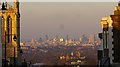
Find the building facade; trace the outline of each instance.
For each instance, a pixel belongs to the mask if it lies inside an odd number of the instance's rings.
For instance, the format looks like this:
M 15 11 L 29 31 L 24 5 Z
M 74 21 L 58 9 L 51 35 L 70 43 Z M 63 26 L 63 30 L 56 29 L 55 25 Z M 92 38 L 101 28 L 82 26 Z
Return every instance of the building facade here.
M 1 28 L 1 35 L 2 49 L 2 59 L 4 59 L 8 61 L 9 63 L 13 63 L 13 57 L 15 60 L 15 62 L 19 64 L 20 62 L 19 63 L 20 59 L 20 51 L 21 53 L 20 44 L 20 19 L 19 6 L 19 2 L 18 0 L 14 0 L 14 5 L 13 7 L 6 2 L 4 3 L 3 1 L 2 6 L 0 10 L 0 14 L 1 20 L 0 19 L 1 26 L 0 30 Z
M 109 58 L 108 62 L 110 62 L 111 65 L 117 64 L 118 66 L 120 63 L 120 3 L 119 1 L 118 6 L 116 6 L 114 11 L 114 15 L 111 15 L 102 19 L 101 22 L 103 31 L 101 31 L 103 32 L 99 34 L 99 38 L 101 39 L 101 47 L 102 45 L 101 50 L 102 54 L 101 58 L 99 58 L 100 63 L 101 62 L 104 62 L 105 59 L 102 58 L 106 58 L 104 57 Z M 106 64 L 108 63 L 103 63 L 102 65 Z M 103 61 L 100 60 L 103 59 Z M 98 55 L 100 55 L 99 53 Z
M 116 5 L 114 12 L 114 15 L 110 15 L 113 21 L 113 25 L 112 23 L 113 27 L 113 31 L 112 29 L 113 34 L 112 39 L 114 40 L 112 42 L 113 46 L 113 50 L 112 48 L 113 52 L 112 56 L 114 56 L 113 62 L 116 63 L 120 63 L 120 4 L 119 2 L 117 7 Z
M 0 66 L 2 66 L 2 48 L 1 37 L 1 33 L 2 29 L 1 31 L 1 25 L 2 17 L 0 15 Z

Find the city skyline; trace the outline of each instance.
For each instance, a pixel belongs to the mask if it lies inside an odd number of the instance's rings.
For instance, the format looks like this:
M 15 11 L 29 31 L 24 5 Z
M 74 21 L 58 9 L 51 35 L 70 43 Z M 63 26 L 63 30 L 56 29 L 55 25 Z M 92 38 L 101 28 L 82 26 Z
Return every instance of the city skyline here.
M 1 36 L 1 50 L 0 58 L 2 62 L 0 65 L 4 67 L 9 66 L 26 66 L 24 67 L 31 66 L 29 67 L 34 66 L 39 65 L 37 66 L 48 65 L 46 66 L 53 65 L 61 65 L 80 66 L 84 65 L 87 66 L 91 65 L 96 67 L 97 66 L 110 66 L 119 65 L 120 60 L 119 55 L 120 57 L 119 51 L 120 45 L 119 47 L 120 39 L 119 35 L 120 33 L 120 21 L 120 2 L 116 3 L 117 2 L 109 2 L 105 3 L 101 2 L 90 2 L 92 3 L 86 2 L 38 2 L 40 3 L 34 2 L 19 2 L 19 0 L 14 0 L 14 2 L 13 3 L 3 2 L 0 10 L 0 14 L 1 32 L 0 30 Z
M 61 37 L 66 37 L 66 35 L 69 35 L 71 39 L 72 38 L 78 38 L 82 36 L 83 34 L 87 34 L 87 35 L 92 33 L 96 34 L 100 32 L 101 30 L 101 24 L 100 22 L 101 18 L 106 16 L 110 14 L 113 14 L 114 6 L 116 6 L 116 2 L 105 2 L 107 3 L 99 2 L 101 3 L 97 2 L 96 3 L 94 2 L 91 3 L 87 2 L 56 2 L 58 3 L 52 2 L 38 2 L 40 3 L 32 2 L 22 2 L 21 4 L 20 2 L 21 24 L 21 39 L 24 40 L 31 40 L 32 38 L 39 39 L 39 37 L 45 37 L 45 35 L 47 35 L 51 38 L 52 38 L 56 35 L 59 35 Z

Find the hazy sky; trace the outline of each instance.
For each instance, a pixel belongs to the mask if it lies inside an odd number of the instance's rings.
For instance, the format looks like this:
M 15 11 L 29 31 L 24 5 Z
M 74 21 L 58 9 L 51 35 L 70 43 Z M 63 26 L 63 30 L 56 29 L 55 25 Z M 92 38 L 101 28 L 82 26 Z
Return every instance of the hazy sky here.
M 89 34 L 93 33 L 97 34 L 97 33 L 101 32 L 101 25 L 100 20 L 101 22 L 102 17 L 108 16 L 112 14 L 113 14 L 114 8 L 117 4 L 117 3 L 113 2 L 115 3 L 109 2 L 111 3 L 97 2 L 90 3 L 88 2 L 54 2 L 43 2 L 35 3 L 31 2 L 33 3 L 20 3 L 21 22 L 21 39 L 25 40 L 29 40 L 33 38 L 39 39 L 39 37 L 45 37 L 46 33 L 50 38 L 52 38 L 56 35 L 58 35 L 64 37 L 68 34 L 70 38 L 78 38 L 83 34 Z

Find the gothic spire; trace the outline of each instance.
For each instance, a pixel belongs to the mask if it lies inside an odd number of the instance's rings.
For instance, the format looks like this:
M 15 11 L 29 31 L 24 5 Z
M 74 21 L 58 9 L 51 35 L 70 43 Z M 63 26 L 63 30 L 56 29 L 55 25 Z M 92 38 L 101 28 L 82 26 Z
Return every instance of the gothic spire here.
M 2 10 L 6 10 L 4 2 L 2 4 Z
M 18 13 L 19 11 L 19 0 L 14 0 L 14 8 Z

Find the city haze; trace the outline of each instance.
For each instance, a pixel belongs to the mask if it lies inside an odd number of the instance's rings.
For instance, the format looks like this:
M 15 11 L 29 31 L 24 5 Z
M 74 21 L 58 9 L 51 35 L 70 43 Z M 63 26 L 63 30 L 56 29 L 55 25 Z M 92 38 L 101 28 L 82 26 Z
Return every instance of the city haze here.
M 32 38 L 39 39 L 39 37 L 45 37 L 45 35 L 47 35 L 51 38 L 55 37 L 57 34 L 60 37 L 66 37 L 66 35 L 69 35 L 70 38 L 77 38 L 81 37 L 81 35 L 85 34 L 89 34 L 93 33 L 96 34 L 100 32 L 101 30 L 101 24 L 100 22 L 102 17 L 104 17 L 113 14 L 114 6 L 116 6 L 116 2 L 97 2 L 78 2 L 37 2 L 24 2 L 20 3 L 21 23 L 21 39 L 26 40 L 31 40 Z

